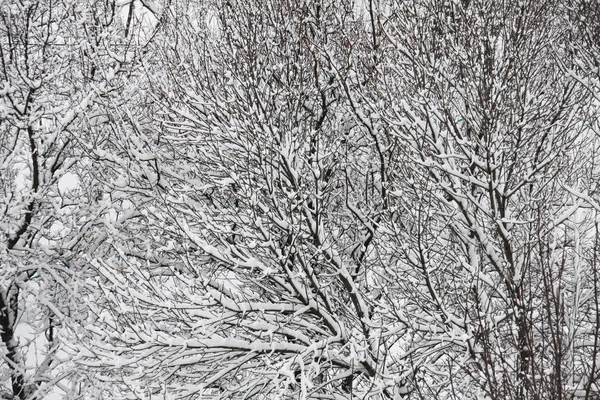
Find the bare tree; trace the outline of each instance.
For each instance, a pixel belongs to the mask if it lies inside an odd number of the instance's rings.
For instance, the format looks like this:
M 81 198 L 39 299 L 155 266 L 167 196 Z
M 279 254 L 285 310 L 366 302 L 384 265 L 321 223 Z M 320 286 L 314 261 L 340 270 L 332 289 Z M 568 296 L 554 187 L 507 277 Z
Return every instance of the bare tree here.
M 564 73 L 563 65 L 575 65 L 568 52 L 568 37 L 561 24 L 561 2 L 458 2 L 444 5 L 425 1 L 400 6 L 384 30 L 405 62 L 391 67 L 394 85 L 387 88 L 388 103 L 383 114 L 398 140 L 406 145 L 414 166 L 397 174 L 400 220 L 392 225 L 397 237 L 397 257 L 404 261 L 395 274 L 410 277 L 397 288 L 411 294 L 409 303 L 426 329 L 418 334 L 422 345 L 411 354 L 411 363 L 423 375 L 418 391 L 423 397 L 532 398 L 571 398 L 579 382 L 588 382 L 588 394 L 595 377 L 588 367 L 595 357 L 597 328 L 595 295 L 596 277 L 594 212 L 589 212 L 567 187 L 584 187 L 592 183 L 585 176 L 596 145 L 584 121 L 590 98 L 577 81 Z
M 253 4 L 228 2 L 219 8 L 207 7 L 213 21 L 179 19 L 178 30 L 164 50 L 171 74 L 152 82 L 158 103 L 155 113 L 164 130 L 151 139 L 151 132 L 136 131 L 134 140 L 146 151 L 137 150 L 138 168 L 146 168 L 149 187 L 156 197 L 136 206 L 147 218 L 144 239 L 138 237 L 124 253 L 95 264 L 107 283 L 102 286 L 107 309 L 116 310 L 103 321 L 102 331 L 82 353 L 81 363 L 98 368 L 98 377 L 120 383 L 120 393 L 171 394 L 181 399 L 202 396 L 324 397 L 343 398 L 367 394 L 389 398 L 406 391 L 403 377 L 386 368 L 387 349 L 396 336 L 393 330 L 382 336 L 395 318 L 376 309 L 383 290 L 374 242 L 386 204 L 386 192 L 375 157 L 379 157 L 381 143 L 351 116 L 341 78 L 323 50 L 326 45 L 340 60 L 350 56 L 347 40 L 360 41 L 367 35 L 365 17 L 348 4 L 333 2 L 313 2 L 298 8 L 284 2 Z M 162 243 L 145 252 L 149 237 Z M 147 269 L 147 261 L 154 263 L 164 267 Z
M 574 52 L 584 43 L 569 21 L 576 9 L 558 1 L 363 2 L 307 1 L 299 5 L 279 0 L 172 4 L 161 16 L 164 26 L 151 50 L 147 81 L 139 81 L 151 100 L 120 114 L 127 128 L 107 142 L 102 158 L 113 163 L 103 174 L 113 193 L 120 193 L 123 215 L 140 217 L 122 225 L 116 215 L 112 250 L 90 262 L 101 278 L 93 308 L 97 317 L 79 347 L 79 361 L 121 397 L 170 396 L 177 398 L 411 398 L 560 399 L 596 396 L 598 339 L 597 203 L 592 195 L 598 142 L 594 134 L 592 71 Z
M 2 192 L 0 274 L 0 339 L 1 343 L 0 386 L 2 399 L 40 399 L 57 387 L 66 392 L 70 391 L 67 378 L 72 372 L 64 362 L 69 356 L 62 350 L 63 324 L 82 319 L 78 279 L 86 263 L 86 254 L 94 253 L 94 247 L 102 243 L 102 236 L 96 228 L 111 208 L 110 201 L 104 201 L 94 182 L 93 170 L 99 167 L 87 152 L 111 117 L 105 113 L 107 104 L 131 70 L 127 71 L 137 56 L 140 35 L 132 32 L 140 25 L 127 21 L 127 35 L 119 15 L 120 9 L 116 2 L 56 1 L 39 0 L 26 2 L 2 1 L 0 7 L 0 185 Z

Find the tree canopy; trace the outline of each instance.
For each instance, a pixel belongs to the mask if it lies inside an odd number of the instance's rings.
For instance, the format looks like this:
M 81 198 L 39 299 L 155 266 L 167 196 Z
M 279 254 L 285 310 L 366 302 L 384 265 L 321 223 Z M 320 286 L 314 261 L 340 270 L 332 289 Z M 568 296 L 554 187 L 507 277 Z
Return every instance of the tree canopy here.
M 592 0 L 509 1 L 475 0 L 346 0 L 166 1 L 0 0 L 0 187 L 2 191 L 0 275 L 0 398 L 25 400 L 98 398 L 115 399 L 593 399 L 600 396 L 600 203 L 599 180 L 600 3 Z

